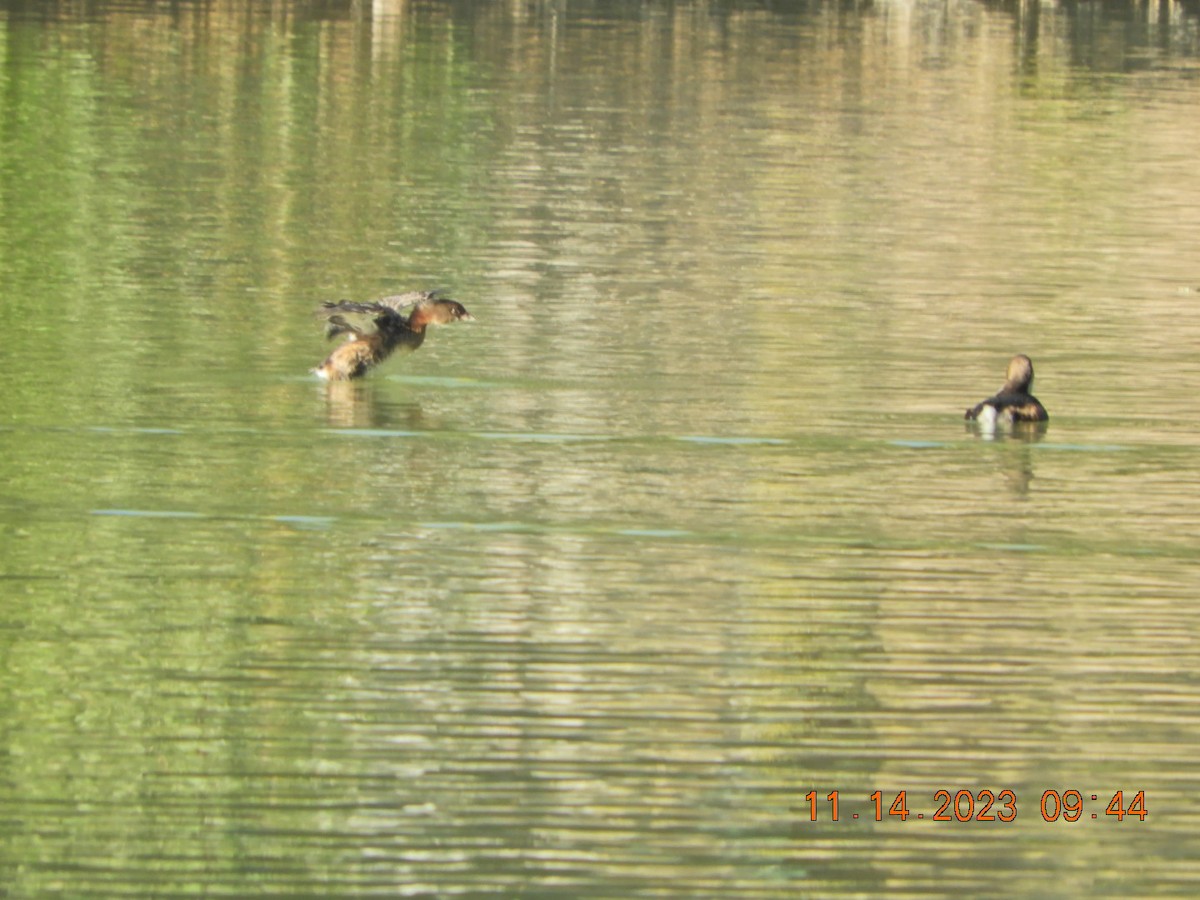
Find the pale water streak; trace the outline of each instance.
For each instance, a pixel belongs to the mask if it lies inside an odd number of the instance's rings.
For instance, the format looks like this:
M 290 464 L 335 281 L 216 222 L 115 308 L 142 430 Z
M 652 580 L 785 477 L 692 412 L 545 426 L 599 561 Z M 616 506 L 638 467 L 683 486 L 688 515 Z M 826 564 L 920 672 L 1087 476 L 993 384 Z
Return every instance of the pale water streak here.
M 0 424 L 0 895 L 289 895 L 663 897 L 1195 895 L 1200 876 L 1200 607 L 1198 457 L 1200 34 L 1194 5 L 814 4 L 217 3 L 0 6 L 0 290 L 7 379 Z M 444 287 L 476 314 L 358 384 L 321 385 L 305 374 L 327 351 L 310 311 L 322 298 L 367 298 L 414 287 Z M 1051 421 L 1046 431 L 983 436 L 962 422 L 963 409 L 996 390 L 1012 352 L 1030 353 Z M 933 821 L 940 790 L 1015 792 L 1016 821 Z M 1044 791 L 1084 795 L 1081 821 L 1043 820 Z M 1104 814 L 1116 791 L 1127 809 L 1144 790 L 1146 820 Z M 909 818 L 887 813 L 904 790 Z

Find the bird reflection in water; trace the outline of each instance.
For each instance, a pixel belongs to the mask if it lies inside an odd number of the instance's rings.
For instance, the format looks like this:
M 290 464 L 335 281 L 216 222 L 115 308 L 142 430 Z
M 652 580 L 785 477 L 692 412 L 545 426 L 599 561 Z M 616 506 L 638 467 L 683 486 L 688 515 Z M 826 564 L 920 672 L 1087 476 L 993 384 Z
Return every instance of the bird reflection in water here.
M 425 428 L 425 418 L 420 404 L 414 401 L 398 402 L 386 396 L 377 396 L 374 383 L 359 381 L 332 381 L 323 385 L 326 420 L 330 428 L 345 429 L 396 430 L 412 431 Z

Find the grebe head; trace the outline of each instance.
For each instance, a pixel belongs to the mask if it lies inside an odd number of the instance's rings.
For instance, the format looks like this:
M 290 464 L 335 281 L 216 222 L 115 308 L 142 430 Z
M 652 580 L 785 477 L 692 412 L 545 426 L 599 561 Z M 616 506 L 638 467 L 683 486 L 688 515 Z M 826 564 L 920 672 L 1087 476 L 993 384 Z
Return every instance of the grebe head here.
M 415 332 L 424 331 L 425 327 L 430 324 L 441 325 L 459 321 L 471 321 L 475 319 L 460 302 L 448 299 L 427 299 L 417 303 L 407 321 L 408 327 Z
M 448 299 L 442 299 L 426 304 L 431 309 L 426 320 L 435 324 L 445 324 L 456 321 L 474 321 L 474 318 L 461 303 Z
M 1011 359 L 1008 365 L 1006 373 L 1006 382 L 1004 388 L 1005 392 L 1020 393 L 1030 393 L 1034 376 L 1033 366 L 1029 357 L 1019 353 Z

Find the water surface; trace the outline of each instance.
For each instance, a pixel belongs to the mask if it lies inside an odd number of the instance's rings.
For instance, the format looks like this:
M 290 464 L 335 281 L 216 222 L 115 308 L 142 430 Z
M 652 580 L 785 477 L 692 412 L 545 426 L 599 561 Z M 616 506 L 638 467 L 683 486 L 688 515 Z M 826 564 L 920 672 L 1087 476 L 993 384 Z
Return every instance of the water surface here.
M 0 4 L 0 292 L 7 376 L 0 417 L 0 890 L 16 896 L 352 895 L 658 897 L 1195 895 L 1200 875 L 1198 456 L 1200 33 L 1195 6 L 944 4 L 272 4 L 225 0 L 203 3 Z M 322 298 L 369 298 L 420 287 L 444 287 L 476 314 L 359 383 L 323 386 L 306 373 L 328 351 L 309 312 Z M 1049 428 L 988 438 L 964 427 L 961 410 L 994 391 L 1013 352 L 1031 355 Z M 934 821 L 936 791 L 1014 792 L 1014 821 Z M 1084 798 L 1079 822 L 1040 809 L 1046 790 Z M 1118 790 L 1125 810 L 1144 791 L 1146 818 L 1105 814 Z M 887 814 L 904 790 L 909 817 Z

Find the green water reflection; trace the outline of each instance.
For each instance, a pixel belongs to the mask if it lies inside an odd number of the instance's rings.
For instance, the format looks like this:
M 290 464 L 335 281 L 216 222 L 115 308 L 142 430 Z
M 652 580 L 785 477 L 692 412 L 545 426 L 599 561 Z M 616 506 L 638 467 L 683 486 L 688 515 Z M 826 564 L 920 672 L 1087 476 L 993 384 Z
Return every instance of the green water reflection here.
M 0 293 L 7 379 L 0 405 L 0 895 L 497 895 L 501 896 L 1192 895 L 1200 876 L 1197 664 L 1200 660 L 1196 490 L 1200 92 L 1196 6 L 679 3 L 26 3 L 0 2 Z M 444 286 L 477 315 L 359 383 L 322 386 L 306 373 L 328 352 L 310 312 L 319 300 Z M 1052 421 L 1044 434 L 986 439 L 963 426 L 962 409 L 995 391 L 1012 352 L 1030 353 Z M 933 822 L 936 790 L 1016 791 L 1016 822 Z M 1090 799 L 1082 822 L 1042 821 L 1041 792 L 1075 788 Z M 872 791 L 909 792 L 910 820 L 865 815 Z M 1103 814 L 1115 791 L 1147 793 L 1146 821 Z M 846 815 L 831 823 L 825 795 L 836 789 Z

